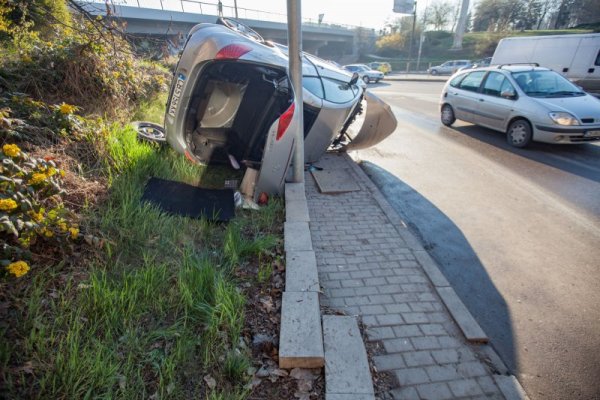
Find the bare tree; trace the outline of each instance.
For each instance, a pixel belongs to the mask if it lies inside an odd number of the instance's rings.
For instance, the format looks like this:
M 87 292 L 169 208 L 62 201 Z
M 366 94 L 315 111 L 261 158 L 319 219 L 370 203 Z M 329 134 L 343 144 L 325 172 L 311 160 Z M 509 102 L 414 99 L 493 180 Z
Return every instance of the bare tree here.
M 425 20 L 425 24 L 433 25 L 434 30 L 442 30 L 450 21 L 453 10 L 453 6 L 449 2 L 445 1 L 437 1 L 428 8 Z

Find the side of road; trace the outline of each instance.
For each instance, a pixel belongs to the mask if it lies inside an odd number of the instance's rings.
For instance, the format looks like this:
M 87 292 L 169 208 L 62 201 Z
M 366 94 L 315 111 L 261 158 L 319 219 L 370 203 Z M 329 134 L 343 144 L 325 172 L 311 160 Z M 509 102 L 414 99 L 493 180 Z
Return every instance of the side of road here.
M 342 170 L 359 185 L 356 191 L 334 194 L 321 194 L 310 173 L 306 173 L 306 194 L 310 218 L 309 226 L 322 290 L 321 304 L 350 315 L 359 316 L 367 328 L 368 341 L 382 342 L 384 353 L 375 356 L 373 361 L 378 370 L 393 373 L 399 385 L 381 398 L 408 399 L 494 398 L 520 399 L 526 397 L 515 378 L 506 374 L 506 370 L 490 346 L 469 344 L 464 335 L 473 335 L 472 341 L 486 341 L 485 336 L 456 295 L 448 297 L 448 292 L 454 293 L 438 268 L 367 176 L 347 154 L 325 154 L 317 164 L 325 170 Z M 475 324 L 469 327 L 470 319 Z
M 397 72 L 386 75 L 383 82 L 388 81 L 407 81 L 430 82 L 446 82 L 450 76 L 446 75 L 440 76 L 441 75 L 436 75 L 409 73 L 401 73 Z

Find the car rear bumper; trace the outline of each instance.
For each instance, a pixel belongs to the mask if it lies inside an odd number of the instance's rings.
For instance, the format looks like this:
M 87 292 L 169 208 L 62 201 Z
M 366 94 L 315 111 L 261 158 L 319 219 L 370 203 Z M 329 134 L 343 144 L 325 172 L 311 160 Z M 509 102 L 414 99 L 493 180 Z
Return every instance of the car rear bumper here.
M 556 127 L 536 124 L 535 127 L 534 140 L 543 142 L 554 143 L 569 143 L 573 144 L 600 141 L 600 125 L 569 127 Z

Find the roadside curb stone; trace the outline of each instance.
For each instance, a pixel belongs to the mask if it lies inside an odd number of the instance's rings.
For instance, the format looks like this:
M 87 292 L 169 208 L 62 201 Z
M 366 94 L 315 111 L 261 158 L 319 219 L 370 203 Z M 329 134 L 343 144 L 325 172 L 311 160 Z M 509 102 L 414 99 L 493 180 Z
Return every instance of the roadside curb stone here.
M 308 222 L 300 221 L 302 222 L 284 222 L 284 248 L 285 252 L 294 251 L 313 250 L 311 235 Z
M 335 398 L 335 395 L 354 396 L 361 399 L 375 400 L 372 380 L 366 352 L 358 325 L 355 317 L 331 315 L 323 315 L 323 333 L 324 337 L 326 394 L 328 399 Z

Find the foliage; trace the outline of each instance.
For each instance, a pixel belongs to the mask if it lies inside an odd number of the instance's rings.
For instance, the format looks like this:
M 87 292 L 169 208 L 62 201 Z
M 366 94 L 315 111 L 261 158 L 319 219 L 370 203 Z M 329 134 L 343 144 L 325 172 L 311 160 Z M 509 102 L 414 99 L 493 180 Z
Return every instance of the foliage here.
M 600 18 L 600 9 L 596 0 L 483 0 L 476 4 L 473 26 L 474 31 L 483 31 L 500 32 L 508 30 L 520 30 L 539 29 L 544 26 L 556 29 L 571 27 L 583 24 L 597 22 Z
M 0 6 L 0 30 L 12 37 L 20 28 L 27 27 L 32 27 L 43 35 L 50 33 L 54 29 L 53 25 L 58 21 L 63 24 L 68 25 L 71 21 L 71 17 L 65 0 L 5 0 Z
M 35 99 L 50 103 L 66 102 L 77 106 L 86 114 L 94 113 L 111 116 L 123 116 L 141 101 L 153 97 L 155 93 L 165 89 L 168 79 L 168 71 L 157 64 L 146 62 L 141 62 L 135 58 L 128 43 L 120 35 L 99 28 L 92 22 L 74 19 L 71 25 L 55 24 L 52 30 L 43 34 L 36 30 L 34 23 L 12 24 L 9 30 L 13 41 L 4 41 L 5 49 L 1 51 L 2 59 L 0 63 L 0 90 L 15 93 L 24 93 Z M 25 10 L 36 9 L 33 5 Z
M 0 223 L 0 236 L 2 240 L 2 258 L 0 262 L 14 275 L 18 277 L 22 276 L 23 268 L 16 269 L 15 263 L 22 262 L 30 257 L 28 249 L 38 241 L 51 242 L 52 246 L 62 247 L 70 241 L 76 240 L 79 236 L 79 229 L 74 214 L 63 205 L 61 198 L 61 177 L 64 173 L 56 165 L 52 160 L 31 157 L 14 144 L 5 144 L 0 155 Z

